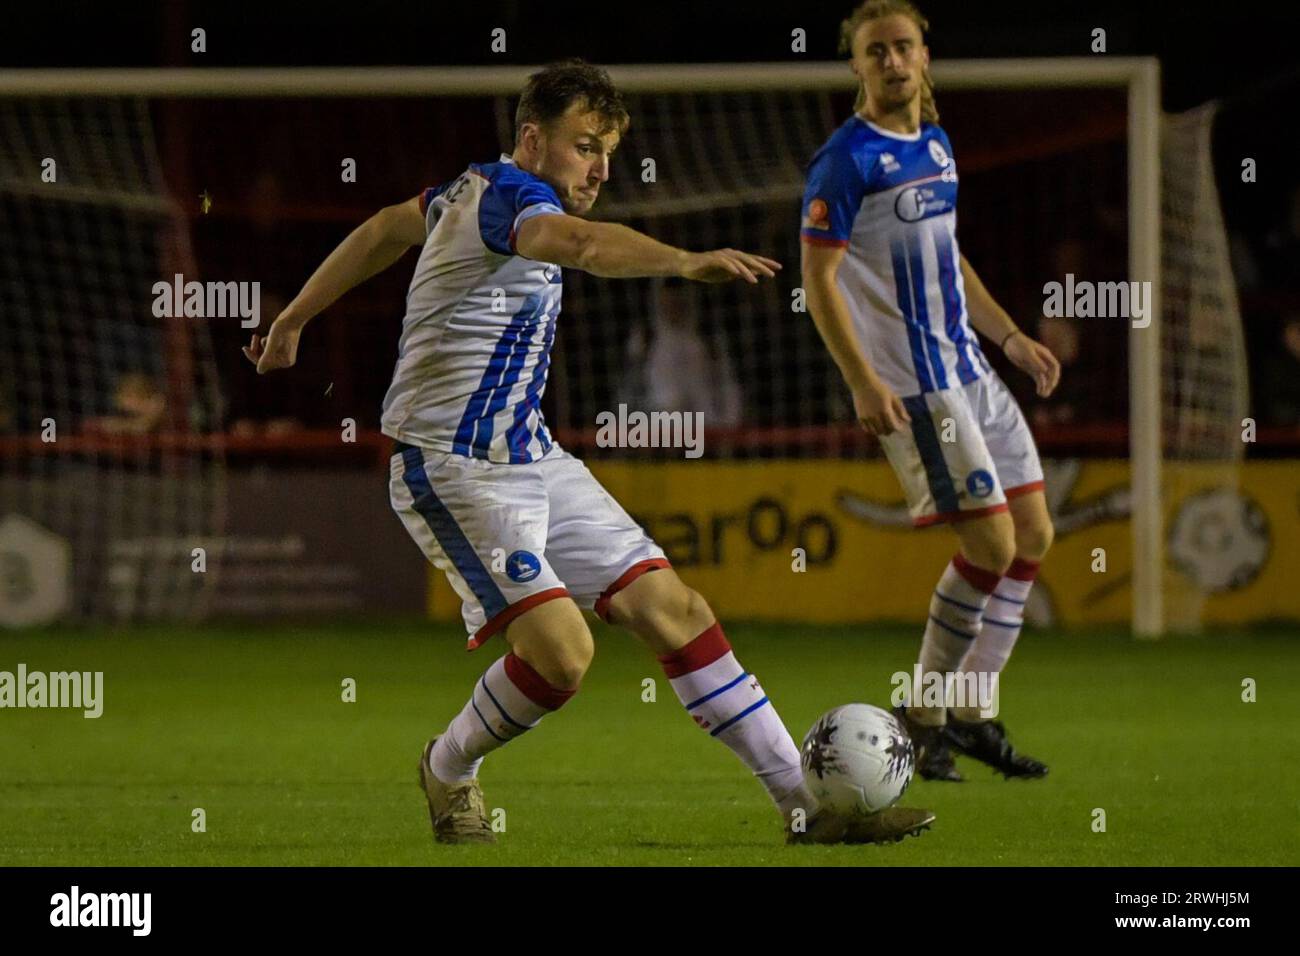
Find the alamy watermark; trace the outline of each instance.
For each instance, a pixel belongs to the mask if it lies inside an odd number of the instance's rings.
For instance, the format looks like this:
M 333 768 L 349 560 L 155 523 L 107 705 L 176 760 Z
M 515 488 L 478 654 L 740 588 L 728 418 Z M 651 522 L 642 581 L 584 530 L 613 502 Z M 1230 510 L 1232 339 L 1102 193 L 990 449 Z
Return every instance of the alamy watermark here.
M 98 893 L 82 893 L 78 885 L 72 885 L 68 893 L 56 893 L 51 896 L 50 925 L 54 927 L 130 927 L 134 936 L 148 936 L 151 931 L 151 909 L 152 895 L 148 892 Z
M 101 717 L 103 710 L 103 672 L 53 672 L 29 671 L 24 663 L 18 663 L 16 672 L 0 671 L 0 708 L 60 708 L 83 709 L 83 718 L 90 719 Z
M 241 318 L 241 328 L 257 328 L 260 324 L 260 282 L 215 282 L 184 281 L 183 274 L 174 274 L 173 282 L 159 281 L 153 285 L 153 316 L 158 317 Z
M 994 719 L 999 713 L 999 673 L 986 671 L 940 672 L 932 671 L 923 672 L 918 661 L 912 672 L 898 671 L 891 676 L 891 705 L 896 706 L 922 707 L 937 709 L 947 707 L 978 711 L 981 718 Z
M 1054 318 L 1130 318 L 1134 328 L 1146 328 L 1151 323 L 1152 292 L 1151 281 L 1094 282 L 1085 280 L 1076 281 L 1073 273 L 1066 273 L 1065 282 L 1048 282 L 1043 287 L 1044 301 L 1043 316 Z
M 704 437 L 703 412 L 628 411 L 627 404 L 619 404 L 617 413 L 603 410 L 596 417 L 597 432 L 596 441 L 597 447 L 644 448 L 683 448 L 687 459 L 697 459 L 703 455 Z

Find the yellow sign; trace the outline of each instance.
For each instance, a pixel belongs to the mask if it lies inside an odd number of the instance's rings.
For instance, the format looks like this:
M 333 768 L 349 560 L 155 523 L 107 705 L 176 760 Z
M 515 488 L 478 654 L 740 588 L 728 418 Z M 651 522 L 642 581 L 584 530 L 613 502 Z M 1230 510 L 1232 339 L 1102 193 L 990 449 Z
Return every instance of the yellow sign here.
M 935 582 L 956 549 L 956 537 L 943 526 L 913 529 L 898 484 L 887 462 L 830 460 L 737 462 L 589 462 L 592 472 L 656 539 L 684 580 L 704 595 L 721 618 L 818 623 L 924 620 Z M 1250 462 L 1236 467 L 1189 465 L 1168 468 L 1165 493 L 1166 607 L 1171 627 L 1198 620 L 1213 624 L 1300 616 L 1300 470 L 1294 462 Z M 1027 620 L 1038 625 L 1127 624 L 1131 611 L 1129 482 L 1127 461 L 1046 461 L 1046 491 L 1057 534 L 1026 609 Z M 460 603 L 440 574 L 430 602 L 438 618 L 458 619 Z

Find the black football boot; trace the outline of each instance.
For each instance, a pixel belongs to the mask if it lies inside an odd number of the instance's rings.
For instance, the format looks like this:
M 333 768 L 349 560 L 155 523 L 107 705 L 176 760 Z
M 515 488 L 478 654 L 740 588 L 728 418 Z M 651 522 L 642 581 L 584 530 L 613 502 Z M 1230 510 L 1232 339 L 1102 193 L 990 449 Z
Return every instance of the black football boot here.
M 999 721 L 968 722 L 955 719 L 950 712 L 942 735 L 950 745 L 959 752 L 989 765 L 1009 779 L 1014 777 L 1039 778 L 1047 775 L 1048 767 L 1037 759 L 1018 753 L 1010 743 L 1003 724 Z
M 891 710 L 892 715 L 904 726 L 912 740 L 916 751 L 916 767 L 923 779 L 953 782 L 961 782 L 965 779 L 957 769 L 948 741 L 943 733 L 944 727 L 922 725 L 912 720 L 903 705 L 898 705 Z

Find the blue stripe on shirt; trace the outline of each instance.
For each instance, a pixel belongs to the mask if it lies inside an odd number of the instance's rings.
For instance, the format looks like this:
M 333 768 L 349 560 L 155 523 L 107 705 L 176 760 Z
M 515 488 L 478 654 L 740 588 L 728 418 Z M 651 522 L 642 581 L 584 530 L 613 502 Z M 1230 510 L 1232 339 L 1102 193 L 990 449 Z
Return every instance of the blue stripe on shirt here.
M 468 456 L 477 430 L 477 423 L 494 391 L 498 387 L 513 349 L 529 318 L 536 309 L 540 297 L 531 293 L 525 299 L 520 309 L 512 318 L 500 335 L 478 386 L 467 404 L 456 431 L 453 442 L 454 453 Z
M 923 333 L 937 390 L 946 390 L 949 386 L 944 366 L 940 344 L 931 327 L 926 297 L 926 280 L 923 260 L 918 231 L 914 229 L 906 233 L 907 250 L 917 323 Z
M 956 282 L 954 247 L 946 231 L 940 229 L 935 232 L 935 242 L 941 294 L 944 306 L 945 330 L 955 349 L 959 381 L 963 384 L 970 383 L 979 377 L 971 362 L 968 339 L 962 318 L 962 309 Z
M 901 312 L 908 337 L 913 367 L 922 392 L 934 391 L 934 385 L 927 366 L 923 346 L 921 333 L 913 315 L 911 286 L 906 256 L 902 242 L 894 239 L 891 243 L 891 253 L 897 302 Z

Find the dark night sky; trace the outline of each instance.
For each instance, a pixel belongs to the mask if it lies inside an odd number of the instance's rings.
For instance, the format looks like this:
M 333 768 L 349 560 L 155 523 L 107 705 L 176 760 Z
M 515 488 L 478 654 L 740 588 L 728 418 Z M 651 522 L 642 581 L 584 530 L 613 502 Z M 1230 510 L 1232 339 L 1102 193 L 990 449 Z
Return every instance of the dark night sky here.
M 313 65 L 429 65 L 535 63 L 575 54 L 599 63 L 790 60 L 790 30 L 798 26 L 808 30 L 810 59 L 834 59 L 837 23 L 853 5 L 845 0 L 778 3 L 676 2 L 543 2 L 523 0 L 442 3 L 411 0 L 293 3 L 180 0 L 170 4 L 55 2 L 29 12 L 8 14 L 0 39 L 0 66 Z M 1164 67 L 1166 109 L 1181 110 L 1214 96 L 1249 91 L 1265 80 L 1300 69 L 1296 47 L 1300 10 L 1290 4 L 1181 2 L 1077 3 L 930 0 L 920 5 L 932 22 L 931 53 L 936 57 L 1087 55 L 1091 29 L 1105 27 L 1111 55 L 1159 55 Z M 488 51 L 489 30 L 499 25 L 507 30 L 510 51 L 503 56 Z M 188 50 L 188 31 L 197 25 L 208 31 L 208 53 L 196 56 Z

